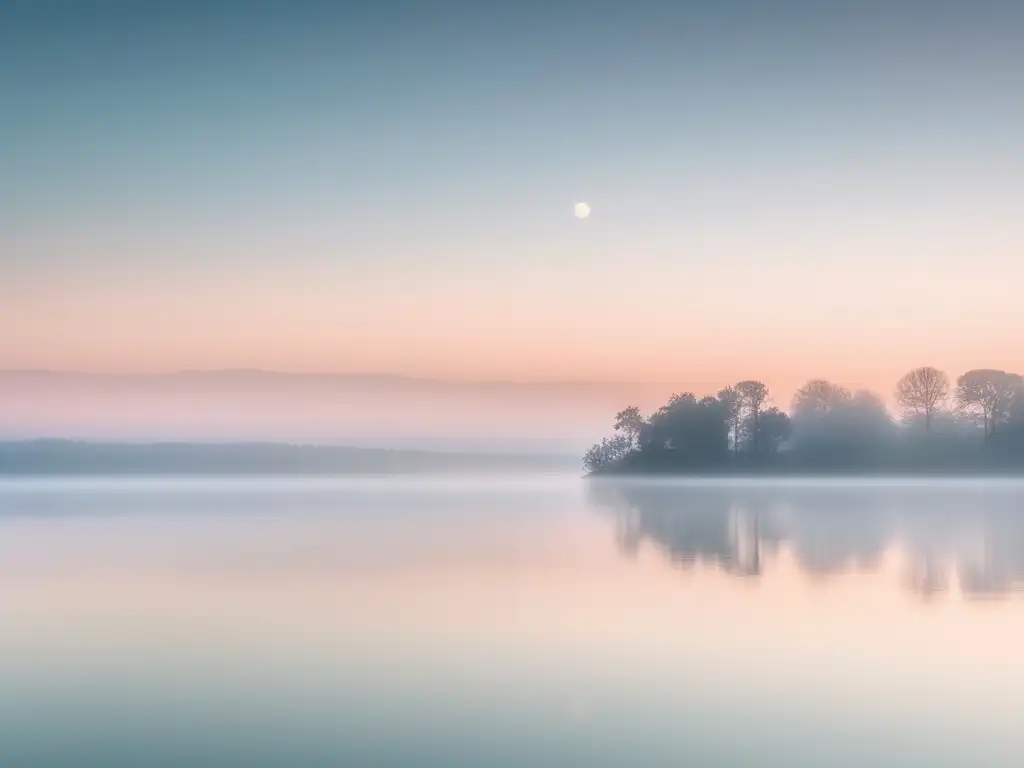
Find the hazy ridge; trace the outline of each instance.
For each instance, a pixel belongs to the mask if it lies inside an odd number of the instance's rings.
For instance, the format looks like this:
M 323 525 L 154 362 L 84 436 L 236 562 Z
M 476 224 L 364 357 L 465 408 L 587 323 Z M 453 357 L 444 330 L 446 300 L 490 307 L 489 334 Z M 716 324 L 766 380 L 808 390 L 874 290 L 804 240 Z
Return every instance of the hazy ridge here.
M 150 443 L 104 443 L 51 439 L 0 442 L 0 476 L 39 475 L 135 475 L 196 474 L 209 475 L 380 474 L 496 472 L 562 472 L 579 470 L 579 461 L 571 455 L 541 454 L 456 453 L 274 443 L 232 443 L 210 444 L 172 442 Z
M 663 388 L 652 385 L 606 382 L 461 381 L 382 374 L 298 373 L 231 369 L 221 370 L 121 374 L 36 370 L 0 370 L 0 440 L 21 440 L 48 437 L 94 442 L 277 443 L 347 446 L 453 452 L 536 453 L 580 453 L 601 433 L 606 414 L 620 402 L 654 403 Z

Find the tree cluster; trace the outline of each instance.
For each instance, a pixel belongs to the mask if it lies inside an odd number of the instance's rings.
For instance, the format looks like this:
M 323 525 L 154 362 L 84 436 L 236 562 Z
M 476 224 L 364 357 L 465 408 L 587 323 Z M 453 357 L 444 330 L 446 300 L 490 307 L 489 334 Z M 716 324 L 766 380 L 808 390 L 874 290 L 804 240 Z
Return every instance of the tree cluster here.
M 1024 377 L 992 368 L 967 371 L 952 383 L 944 372 L 928 366 L 909 371 L 897 384 L 892 398 L 901 411 L 895 419 L 879 396 L 865 390 L 855 391 L 823 379 L 813 379 L 796 391 L 787 413 L 772 404 L 769 388 L 758 380 L 745 380 L 702 399 L 692 393 L 674 394 L 663 407 L 646 417 L 635 405 L 616 414 L 613 437 L 606 438 L 583 457 L 584 468 L 588 473 L 733 470 L 858 471 L 1024 470 Z

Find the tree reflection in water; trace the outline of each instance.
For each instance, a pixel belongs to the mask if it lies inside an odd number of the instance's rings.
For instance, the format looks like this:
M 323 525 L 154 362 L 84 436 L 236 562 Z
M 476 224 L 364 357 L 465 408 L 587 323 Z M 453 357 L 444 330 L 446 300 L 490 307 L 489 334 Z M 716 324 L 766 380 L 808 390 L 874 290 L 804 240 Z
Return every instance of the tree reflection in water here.
M 956 581 L 965 597 L 1004 596 L 1024 589 L 1024 484 L 1006 481 L 925 482 L 803 483 L 667 482 L 599 479 L 590 481 L 588 490 L 592 505 L 613 517 L 616 542 L 623 553 L 634 557 L 645 542 L 659 549 L 678 567 L 709 566 L 737 576 L 758 579 L 781 549 L 790 552 L 801 571 L 817 580 L 852 571 L 876 571 L 886 553 L 896 549 L 904 556 L 903 586 L 926 599 L 941 594 Z

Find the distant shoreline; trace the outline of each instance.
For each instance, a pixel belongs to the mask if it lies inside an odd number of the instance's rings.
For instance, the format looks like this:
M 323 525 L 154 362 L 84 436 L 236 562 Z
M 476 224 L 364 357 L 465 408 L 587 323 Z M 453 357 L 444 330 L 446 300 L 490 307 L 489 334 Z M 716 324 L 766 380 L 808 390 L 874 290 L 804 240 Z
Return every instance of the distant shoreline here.
M 516 472 L 579 472 L 579 459 L 568 454 L 478 453 L 273 443 L 231 443 L 217 444 L 174 442 L 130 443 L 77 441 L 58 439 L 35 439 L 15 441 L 0 441 L 0 476 L 197 475 L 276 475 L 280 476 L 319 475 Z
M 776 466 L 759 468 L 747 466 L 743 467 L 720 467 L 657 469 L 623 469 L 607 468 L 588 473 L 584 477 L 589 480 L 612 479 L 700 478 L 713 479 L 719 478 L 734 479 L 808 478 L 821 479 L 854 479 L 858 478 L 873 479 L 885 478 L 928 479 L 944 478 L 955 479 L 981 478 L 990 477 L 1024 478 L 1024 467 L 989 466 L 969 467 L 891 467 L 869 468 L 860 467 L 838 468 L 817 468 L 802 466 Z

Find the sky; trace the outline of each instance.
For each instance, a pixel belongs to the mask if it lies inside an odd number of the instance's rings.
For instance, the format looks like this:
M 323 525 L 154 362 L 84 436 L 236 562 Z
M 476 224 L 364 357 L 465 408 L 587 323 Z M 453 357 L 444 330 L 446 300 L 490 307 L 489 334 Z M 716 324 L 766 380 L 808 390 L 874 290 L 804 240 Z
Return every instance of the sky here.
M 671 389 L 707 392 L 738 379 L 759 378 L 783 396 L 812 375 L 888 394 L 905 369 L 927 363 L 956 374 L 978 366 L 1023 370 L 1024 201 L 1024 5 L 1008 2 L 629 2 L 262 2 L 90 3 L 13 0 L 0 7 L 0 367 L 123 373 L 232 368 L 304 372 L 392 373 L 459 380 L 664 382 Z M 586 221 L 572 216 L 577 200 L 593 208 Z

